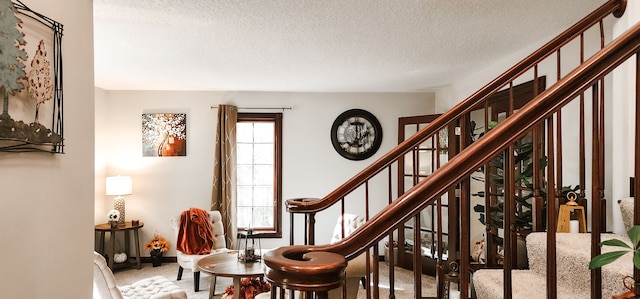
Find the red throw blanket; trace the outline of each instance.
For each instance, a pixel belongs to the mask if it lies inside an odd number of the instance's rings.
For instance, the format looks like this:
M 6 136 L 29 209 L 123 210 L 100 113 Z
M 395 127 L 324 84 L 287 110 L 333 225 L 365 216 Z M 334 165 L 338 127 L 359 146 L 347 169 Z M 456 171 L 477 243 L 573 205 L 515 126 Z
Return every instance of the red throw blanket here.
M 176 249 L 186 254 L 201 255 L 210 253 L 214 246 L 214 242 L 213 235 L 208 213 L 204 210 L 196 208 L 191 208 L 181 213 L 180 224 L 177 240 Z

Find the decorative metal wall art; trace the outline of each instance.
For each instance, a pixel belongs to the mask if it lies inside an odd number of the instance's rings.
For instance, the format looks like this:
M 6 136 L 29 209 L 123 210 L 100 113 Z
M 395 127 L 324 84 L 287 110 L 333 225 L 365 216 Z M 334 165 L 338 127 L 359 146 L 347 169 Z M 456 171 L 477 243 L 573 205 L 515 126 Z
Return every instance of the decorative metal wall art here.
M 186 127 L 186 114 L 166 113 L 158 113 L 154 114 L 142 114 L 142 133 L 143 155 L 145 157 L 176 156 L 186 156 L 186 138 L 187 134 Z
M 0 116 L 0 152 L 39 152 L 62 153 L 64 144 L 63 132 L 62 61 L 61 48 L 63 25 L 30 9 L 20 1 L 0 0 L 0 98 L 2 98 L 2 112 Z

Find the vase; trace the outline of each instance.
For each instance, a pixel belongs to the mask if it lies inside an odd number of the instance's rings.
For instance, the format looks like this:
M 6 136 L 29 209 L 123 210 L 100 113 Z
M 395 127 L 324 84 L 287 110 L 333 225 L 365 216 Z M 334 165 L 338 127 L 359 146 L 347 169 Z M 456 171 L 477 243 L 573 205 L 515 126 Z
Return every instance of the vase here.
M 155 249 L 155 250 L 150 251 L 151 260 L 152 262 L 152 266 L 155 267 L 161 266 L 162 262 L 162 252 L 159 250 Z

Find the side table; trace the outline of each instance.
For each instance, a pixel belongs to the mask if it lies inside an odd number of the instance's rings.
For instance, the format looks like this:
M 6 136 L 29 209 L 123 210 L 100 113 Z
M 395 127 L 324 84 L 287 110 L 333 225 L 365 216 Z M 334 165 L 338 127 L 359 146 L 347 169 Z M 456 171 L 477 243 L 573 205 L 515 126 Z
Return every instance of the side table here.
M 134 235 L 137 269 L 141 269 L 139 234 L 138 230 L 145 225 L 141 220 L 138 224 L 134 225 L 129 221 L 116 227 L 111 227 L 110 223 L 99 224 L 95 226 L 95 232 L 100 232 L 99 250 L 101 254 L 105 255 L 105 232 L 110 232 L 109 244 L 111 250 L 110 251 L 107 257 L 109 269 L 114 270 L 114 266 L 117 268 L 132 266 L 134 264 L 129 261 L 129 248 L 130 250 L 129 241 L 129 232 L 133 231 Z M 118 263 L 114 264 L 115 243 L 116 232 L 124 232 L 125 236 L 125 252 L 127 255 L 127 261 L 123 263 Z

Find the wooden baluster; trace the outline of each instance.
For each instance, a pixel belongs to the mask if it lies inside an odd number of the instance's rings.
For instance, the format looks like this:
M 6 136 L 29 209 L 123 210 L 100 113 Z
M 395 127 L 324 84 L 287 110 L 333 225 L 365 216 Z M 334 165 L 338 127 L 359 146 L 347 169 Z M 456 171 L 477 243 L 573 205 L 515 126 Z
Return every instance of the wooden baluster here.
M 308 213 L 308 244 L 306 243 L 304 244 L 309 245 L 315 245 L 315 212 L 311 212 L 313 213 Z
M 635 180 L 634 189 L 634 219 L 633 225 L 640 225 L 640 139 L 639 134 L 635 134 L 634 176 Z M 635 104 L 636 110 L 635 117 L 635 132 L 640 132 L 640 118 L 637 116 L 640 115 L 640 54 L 636 54 L 636 77 Z M 640 269 L 634 267 L 634 271 L 633 274 L 635 282 L 635 293 L 636 297 L 640 296 Z
M 600 143 L 598 131 L 599 131 L 599 100 L 598 83 L 595 83 L 592 88 L 592 115 L 592 173 L 591 177 L 592 185 L 592 213 L 591 236 L 591 251 L 592 257 L 600 254 L 600 234 L 601 230 L 600 226 L 601 222 L 601 213 L 600 190 L 599 185 L 600 181 L 599 176 L 600 166 L 599 159 Z M 591 298 L 602 298 L 602 285 L 601 268 L 591 269 Z
M 541 172 L 541 166 L 542 156 L 544 156 L 543 149 L 544 144 L 543 135 L 539 126 L 538 125 L 534 127 L 533 134 L 533 159 L 534 165 L 533 182 L 534 202 L 532 206 L 532 212 L 533 216 L 532 219 L 533 223 L 532 228 L 533 231 L 543 231 L 545 226 L 542 210 L 543 212 L 544 199 L 540 192 L 544 185 L 544 178 Z M 539 93 L 539 89 L 538 64 L 534 68 L 534 99 Z
M 421 221 L 421 217 L 420 212 L 414 216 L 413 232 L 413 263 L 414 285 L 414 293 L 416 298 L 422 298 L 421 276 L 422 272 L 421 251 L 420 232 Z
M 395 298 L 395 271 L 394 273 L 395 263 L 396 263 L 394 254 L 395 250 L 394 241 L 393 230 L 390 230 L 388 237 L 388 252 L 389 259 L 388 263 L 389 289 L 389 298 L 391 299 Z M 379 298 L 379 291 L 378 284 L 375 284 L 374 294 L 374 298 Z M 399 158 L 398 169 L 404 165 L 404 154 Z M 390 205 L 393 201 L 393 198 L 391 188 L 388 194 L 388 202 Z M 404 185 L 404 180 L 398 175 L 398 183 L 399 189 Z M 389 167 L 389 173 L 388 171 L 389 181 L 393 180 L 392 179 L 392 170 L 390 165 Z M 401 224 L 400 227 L 404 228 L 404 224 Z M 403 190 L 397 190 L 399 194 Z M 401 250 L 399 246 L 398 251 Z
M 449 239 L 459 240 L 459 246 L 449 247 L 449 251 L 448 256 L 449 260 L 457 260 L 457 255 L 456 248 L 460 248 L 460 265 L 459 269 L 460 277 L 460 288 L 461 294 L 468 294 L 469 287 L 470 245 L 470 221 L 469 217 L 470 213 L 470 176 L 468 176 L 460 182 L 460 201 L 456 196 L 455 190 L 449 192 L 448 198 L 449 202 L 448 211 L 448 215 L 455 215 L 454 219 L 460 219 L 460 228 L 449 229 Z M 471 142 L 471 136 L 465 132 L 470 132 L 470 114 L 466 113 L 460 120 L 459 123 L 461 134 L 459 140 L 460 144 L 460 148 L 467 148 Z M 439 252 L 445 249 L 439 244 Z M 450 202 L 454 203 L 453 207 Z
M 585 191 L 586 184 L 586 155 L 585 130 L 585 126 L 581 125 L 579 127 L 579 160 L 579 176 L 580 174 L 579 182 L 580 190 L 579 203 L 586 207 L 586 189 Z M 585 110 L 584 91 L 580 95 L 580 105 L 579 118 L 580 124 L 585 124 Z M 580 63 L 584 63 L 584 34 L 581 34 L 581 40 Z
M 547 266 L 547 298 L 552 299 L 557 299 L 557 277 L 556 270 L 557 266 L 556 259 L 556 246 L 557 212 L 557 203 L 555 191 L 555 186 L 553 185 L 555 172 L 554 168 L 555 164 L 553 131 L 554 133 L 554 122 L 553 117 L 547 118 L 547 155 L 548 159 L 547 174 L 549 184 L 547 187 Z
M 294 243 L 294 231 L 295 233 L 294 224 L 294 217 L 295 213 L 289 213 L 290 215 L 290 245 L 293 245 Z

